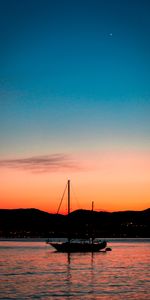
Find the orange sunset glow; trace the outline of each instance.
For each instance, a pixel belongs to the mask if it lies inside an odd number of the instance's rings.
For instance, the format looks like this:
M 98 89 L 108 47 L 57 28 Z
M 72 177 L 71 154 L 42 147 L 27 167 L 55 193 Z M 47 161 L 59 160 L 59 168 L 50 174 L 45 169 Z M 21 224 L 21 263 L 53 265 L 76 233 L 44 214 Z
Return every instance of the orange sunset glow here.
M 34 207 L 52 213 L 56 213 L 62 195 L 68 178 L 71 180 L 71 210 L 80 209 L 91 209 L 91 204 L 94 200 L 94 209 L 99 211 L 102 210 L 108 211 L 127 210 L 142 210 L 149 207 L 150 192 L 149 188 L 150 184 L 150 164 L 149 153 L 145 152 L 132 152 L 128 153 L 120 152 L 106 152 L 102 151 L 101 153 L 81 154 L 71 159 L 77 163 L 72 167 L 65 167 L 60 166 L 59 171 L 55 170 L 51 170 L 51 165 L 48 170 L 40 172 L 39 166 L 35 166 L 36 170 L 26 170 L 19 166 L 14 165 L 1 167 L 0 176 L 1 183 L 0 192 L 2 201 L 1 208 L 25 208 Z M 67 204 L 65 198 L 64 199 L 60 213 L 67 214 Z

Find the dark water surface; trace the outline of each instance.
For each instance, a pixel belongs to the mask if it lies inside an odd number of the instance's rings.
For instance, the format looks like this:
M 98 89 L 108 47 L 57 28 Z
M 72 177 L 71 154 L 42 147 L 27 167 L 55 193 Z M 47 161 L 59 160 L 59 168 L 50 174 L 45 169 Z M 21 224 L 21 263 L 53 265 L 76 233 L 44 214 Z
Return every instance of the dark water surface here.
M 130 240 L 117 240 L 111 241 L 108 245 L 112 247 L 112 252 L 102 253 L 74 253 L 69 255 L 64 253 L 57 253 L 48 245 L 44 242 L 0 241 L 0 299 L 55 299 L 104 299 L 108 299 L 112 300 L 117 299 L 131 299 L 146 300 L 150 299 L 150 240 Z

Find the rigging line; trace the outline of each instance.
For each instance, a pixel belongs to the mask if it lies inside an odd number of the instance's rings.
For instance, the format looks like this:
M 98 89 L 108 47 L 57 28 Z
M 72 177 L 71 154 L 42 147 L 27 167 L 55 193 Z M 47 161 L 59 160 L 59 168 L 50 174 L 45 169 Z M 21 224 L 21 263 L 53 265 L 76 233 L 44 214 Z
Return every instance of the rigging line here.
M 67 188 L 68 183 L 67 183 L 64 190 L 60 203 L 58 208 L 57 213 L 58 214 L 61 207 L 62 202 Z

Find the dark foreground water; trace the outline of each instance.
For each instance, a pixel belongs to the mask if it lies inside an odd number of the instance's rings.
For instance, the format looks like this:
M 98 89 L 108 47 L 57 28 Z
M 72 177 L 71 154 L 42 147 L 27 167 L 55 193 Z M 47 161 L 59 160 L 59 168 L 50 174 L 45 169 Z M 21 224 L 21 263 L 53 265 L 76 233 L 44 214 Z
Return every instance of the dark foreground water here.
M 146 300 L 150 299 L 150 240 L 118 241 L 114 240 L 108 244 L 112 247 L 112 252 L 102 253 L 86 254 L 80 253 L 69 254 L 55 252 L 51 247 L 43 242 L 18 242 L 6 241 L 0 242 L 0 299 L 54 299 L 106 299 L 114 300 L 117 299 L 131 299 Z

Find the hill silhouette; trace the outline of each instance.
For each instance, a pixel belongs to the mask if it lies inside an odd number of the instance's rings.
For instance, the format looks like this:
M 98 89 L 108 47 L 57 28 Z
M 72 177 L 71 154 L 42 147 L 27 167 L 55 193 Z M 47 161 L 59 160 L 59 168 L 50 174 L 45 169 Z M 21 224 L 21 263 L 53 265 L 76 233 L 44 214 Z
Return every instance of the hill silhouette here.
M 66 237 L 68 233 L 68 227 L 73 237 L 85 237 L 89 235 L 94 233 L 95 237 L 150 237 L 150 208 L 142 211 L 130 211 L 108 212 L 99 212 L 87 210 L 76 210 L 69 214 L 69 216 L 58 214 L 53 214 L 42 211 L 37 209 L 32 208 L 30 209 L 0 209 L 0 237 L 10 238 L 25 237 Z

